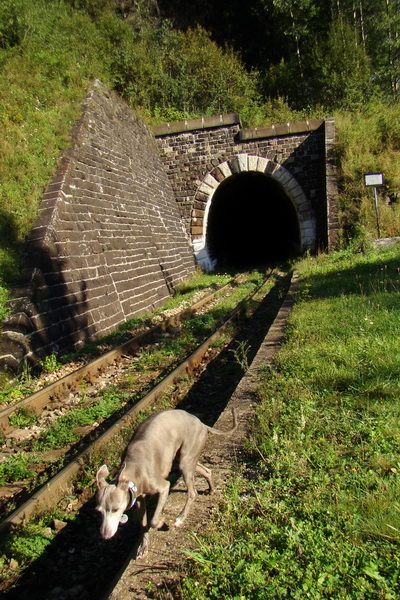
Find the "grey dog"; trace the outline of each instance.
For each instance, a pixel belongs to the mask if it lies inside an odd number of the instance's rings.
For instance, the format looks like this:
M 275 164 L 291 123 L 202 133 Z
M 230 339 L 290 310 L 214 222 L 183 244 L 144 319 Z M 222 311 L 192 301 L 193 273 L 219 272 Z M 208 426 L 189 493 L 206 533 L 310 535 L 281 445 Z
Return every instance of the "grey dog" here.
M 105 481 L 110 472 L 106 465 L 101 466 L 96 475 L 98 488 L 97 501 L 97 510 L 102 514 L 101 535 L 104 539 L 109 539 L 116 533 L 119 523 L 128 521 L 124 512 L 136 503 L 138 507 L 142 528 L 142 536 L 136 554 L 137 559 L 144 556 L 148 549 L 148 527 L 145 495 L 159 494 L 157 505 L 149 526 L 159 530 L 164 524 L 161 515 L 169 493 L 170 483 L 167 479 L 175 460 L 187 486 L 187 499 L 184 507 L 173 525 L 179 528 L 184 521 L 196 496 L 194 477 L 196 472 L 204 477 L 208 483 L 210 494 L 213 490 L 211 471 L 198 462 L 209 432 L 213 434 L 224 435 L 232 434 L 237 427 L 236 409 L 232 409 L 234 423 L 232 428 L 225 432 L 206 425 L 193 415 L 183 410 L 168 410 L 152 415 L 139 425 L 127 448 L 115 483 L 110 484 Z

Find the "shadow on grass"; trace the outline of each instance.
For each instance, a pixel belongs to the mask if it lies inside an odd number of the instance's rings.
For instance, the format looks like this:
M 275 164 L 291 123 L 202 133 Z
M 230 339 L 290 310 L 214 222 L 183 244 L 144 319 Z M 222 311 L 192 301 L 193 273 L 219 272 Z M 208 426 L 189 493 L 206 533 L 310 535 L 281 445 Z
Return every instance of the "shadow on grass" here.
M 354 260 L 355 264 L 346 268 L 341 267 L 319 274 L 315 274 L 307 277 L 306 280 L 309 287 L 309 293 L 312 298 L 330 298 L 353 294 L 362 295 L 367 297 L 373 295 L 387 288 L 387 291 L 395 291 L 392 286 L 397 284 L 397 292 L 400 287 L 400 243 L 395 247 L 398 253 L 398 257 L 390 257 L 374 258 L 369 261 L 367 255 L 363 261 L 361 255 L 355 255 Z

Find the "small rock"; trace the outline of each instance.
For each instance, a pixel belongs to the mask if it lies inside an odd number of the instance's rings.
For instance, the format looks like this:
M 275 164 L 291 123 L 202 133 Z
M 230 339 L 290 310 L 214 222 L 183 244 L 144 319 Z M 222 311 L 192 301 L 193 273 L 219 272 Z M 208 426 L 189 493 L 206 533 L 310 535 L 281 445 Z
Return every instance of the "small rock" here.
M 42 535 L 47 539 L 52 539 L 54 534 L 53 533 L 52 529 L 49 527 L 47 527 L 42 530 Z
M 31 431 L 27 429 L 16 429 L 14 430 L 8 434 L 6 436 L 7 439 L 13 439 L 17 441 L 17 442 L 25 440 L 31 437 Z
M 57 519 L 54 519 L 52 524 L 53 530 L 58 531 L 60 531 L 67 526 L 67 523 Z

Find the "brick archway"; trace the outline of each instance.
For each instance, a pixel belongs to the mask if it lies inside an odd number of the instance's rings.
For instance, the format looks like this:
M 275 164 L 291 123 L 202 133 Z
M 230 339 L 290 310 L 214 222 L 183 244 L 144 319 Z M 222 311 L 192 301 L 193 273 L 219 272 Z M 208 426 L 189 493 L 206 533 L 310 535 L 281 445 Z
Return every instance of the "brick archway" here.
M 221 183 L 233 175 L 244 172 L 258 172 L 274 180 L 284 192 L 293 204 L 298 218 L 300 234 L 301 250 L 314 250 L 316 245 L 316 219 L 310 203 L 297 181 L 284 167 L 270 159 L 248 154 L 240 154 L 231 160 L 221 163 L 205 176 L 197 190 L 191 218 L 191 234 L 193 247 L 196 259 L 200 266 L 207 271 L 211 271 L 216 267 L 215 262 L 210 255 L 206 240 L 208 217 L 214 194 Z

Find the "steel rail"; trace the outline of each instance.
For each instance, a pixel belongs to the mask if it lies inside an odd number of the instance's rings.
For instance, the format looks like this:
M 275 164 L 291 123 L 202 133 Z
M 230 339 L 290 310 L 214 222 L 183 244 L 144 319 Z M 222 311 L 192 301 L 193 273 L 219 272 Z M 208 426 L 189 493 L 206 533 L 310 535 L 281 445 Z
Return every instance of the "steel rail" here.
M 216 295 L 234 285 L 234 279 L 217 290 L 190 306 L 183 309 L 178 313 L 165 319 L 160 323 L 137 335 L 78 369 L 21 400 L 6 407 L 0 411 L 0 429 L 7 434 L 14 428 L 10 425 L 9 417 L 16 411 L 28 406 L 38 413 L 52 400 L 61 399 L 70 391 L 76 388 L 85 379 L 91 383 L 101 376 L 102 371 L 115 362 L 121 356 L 125 354 L 134 354 L 144 345 L 151 342 L 156 336 L 170 327 L 177 326 L 181 320 L 213 300 Z
M 200 363 L 208 349 L 216 340 L 242 312 L 244 308 L 259 292 L 268 280 L 269 276 L 248 297 L 241 301 L 228 319 L 204 342 L 187 358 L 181 363 L 166 377 L 133 406 L 108 429 L 75 457 L 69 464 L 64 467 L 44 485 L 33 493 L 31 497 L 0 522 L 0 534 L 13 526 L 27 521 L 36 510 L 48 507 L 57 502 L 68 489 L 72 478 L 77 474 L 83 463 L 93 450 L 103 447 L 112 437 L 117 435 L 120 431 L 131 424 L 139 412 L 157 400 L 167 388 L 173 384 L 181 375 L 193 372 Z

